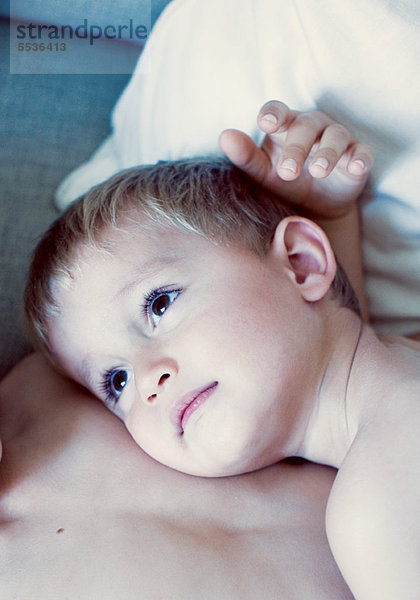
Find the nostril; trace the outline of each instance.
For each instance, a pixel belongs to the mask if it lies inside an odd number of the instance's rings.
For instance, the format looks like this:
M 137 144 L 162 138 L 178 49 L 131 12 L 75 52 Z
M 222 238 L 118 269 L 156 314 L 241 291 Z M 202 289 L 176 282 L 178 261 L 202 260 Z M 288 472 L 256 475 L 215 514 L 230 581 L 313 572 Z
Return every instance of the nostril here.
M 170 373 L 163 373 L 159 378 L 157 385 L 158 388 L 161 388 L 164 384 L 165 381 L 170 378 Z M 156 401 L 158 397 L 159 389 L 157 389 L 155 393 L 153 393 L 146 397 L 146 399 L 147 403 L 152 404 Z
M 162 385 L 166 379 L 167 379 L 171 376 L 170 375 L 169 373 L 166 373 L 162 374 L 159 380 L 158 385 Z

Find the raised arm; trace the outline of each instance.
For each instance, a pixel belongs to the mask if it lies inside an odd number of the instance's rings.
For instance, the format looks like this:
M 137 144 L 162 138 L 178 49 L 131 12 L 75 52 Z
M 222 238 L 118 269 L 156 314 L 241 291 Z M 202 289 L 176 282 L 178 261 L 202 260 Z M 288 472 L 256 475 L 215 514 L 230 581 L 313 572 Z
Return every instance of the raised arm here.
M 346 272 L 359 299 L 363 316 L 367 321 L 368 311 L 364 290 L 358 205 L 357 201 L 366 183 L 373 160 L 373 153 L 370 147 L 357 141 L 350 131 L 320 111 L 300 112 L 291 110 L 283 102 L 271 101 L 263 106 L 258 115 L 258 125 L 266 135 L 260 147 L 243 132 L 231 129 L 223 131 L 219 140 L 221 148 L 232 162 L 261 184 L 266 189 L 290 204 L 300 213 L 314 220 L 324 229 L 328 236 L 340 263 Z

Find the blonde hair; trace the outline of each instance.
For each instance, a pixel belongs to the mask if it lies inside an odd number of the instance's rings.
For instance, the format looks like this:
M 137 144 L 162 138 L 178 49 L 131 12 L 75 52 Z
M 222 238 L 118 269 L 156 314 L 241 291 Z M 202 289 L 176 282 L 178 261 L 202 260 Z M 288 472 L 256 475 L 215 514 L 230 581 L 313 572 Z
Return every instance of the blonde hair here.
M 226 160 L 204 158 L 171 162 L 161 162 L 151 166 L 142 166 L 123 171 L 91 190 L 71 205 L 52 225 L 43 237 L 34 252 L 25 292 L 24 303 L 26 328 L 34 344 L 53 360 L 48 339 L 48 322 L 59 314 L 59 307 L 54 297 L 54 285 L 59 281 L 72 280 L 71 271 L 77 263 L 77 253 L 84 245 L 106 248 L 106 230 L 116 226 L 122 215 L 133 208 L 137 209 L 141 218 L 152 225 L 174 226 L 203 236 L 215 243 L 247 248 L 262 256 L 267 253 L 276 227 L 283 218 L 294 213 L 287 206 L 265 192 L 241 171 Z M 340 298 L 342 304 L 358 312 L 357 299 L 343 271 L 339 268 L 332 287 L 334 297 Z

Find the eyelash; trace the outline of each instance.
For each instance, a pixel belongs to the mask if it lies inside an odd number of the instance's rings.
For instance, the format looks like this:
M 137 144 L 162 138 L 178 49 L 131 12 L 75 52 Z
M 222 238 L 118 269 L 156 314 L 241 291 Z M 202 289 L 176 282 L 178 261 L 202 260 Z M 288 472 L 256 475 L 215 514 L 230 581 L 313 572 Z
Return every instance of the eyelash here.
M 124 385 L 123 388 L 127 385 L 128 379 L 128 372 L 124 369 L 114 368 L 106 371 L 101 378 L 100 387 L 105 396 L 105 403 L 112 408 L 116 405 L 123 391 L 122 389 L 121 393 L 118 396 L 113 392 L 111 383 L 113 375 L 117 374 L 119 372 L 125 372 L 127 375 L 127 380 Z
M 183 291 L 181 288 L 169 289 L 161 287 L 153 290 L 149 293 L 145 295 L 142 310 L 144 315 L 146 319 L 152 323 L 153 328 L 156 328 L 158 324 L 153 320 L 157 319 L 159 320 L 163 317 L 167 310 L 175 301 Z M 166 296 L 170 296 L 175 295 L 171 300 L 162 315 L 152 314 L 152 307 L 154 302 L 161 297 Z

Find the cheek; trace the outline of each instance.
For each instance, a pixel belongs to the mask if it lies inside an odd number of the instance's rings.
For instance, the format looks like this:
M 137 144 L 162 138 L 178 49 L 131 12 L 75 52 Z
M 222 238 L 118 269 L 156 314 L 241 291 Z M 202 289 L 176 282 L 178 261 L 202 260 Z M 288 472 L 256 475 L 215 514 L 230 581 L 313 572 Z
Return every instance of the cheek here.
M 225 305 L 225 309 L 214 314 L 212 318 L 213 327 L 211 328 L 213 340 L 218 350 L 244 363 L 249 362 L 255 366 L 262 360 L 272 362 L 279 352 L 287 333 L 281 325 L 281 314 L 279 305 L 264 297 L 262 298 L 254 295 L 245 299 L 231 298 Z
M 169 423 L 165 409 L 160 411 L 158 406 L 147 407 L 139 398 L 135 402 L 123 419 L 123 421 L 128 431 L 138 446 L 155 459 L 162 463 L 171 465 L 170 461 L 176 446 L 176 435 L 171 424 Z
M 280 328 L 274 327 L 272 319 L 258 310 L 254 312 L 251 307 L 237 304 L 235 310 L 209 310 L 198 319 L 194 319 L 184 337 L 178 339 L 177 353 L 184 368 L 189 373 L 204 372 L 207 377 L 233 379 L 241 388 L 246 384 L 253 388 L 260 389 L 262 384 L 279 376 L 279 365 L 286 363 L 288 345 L 283 345 L 284 339 Z

